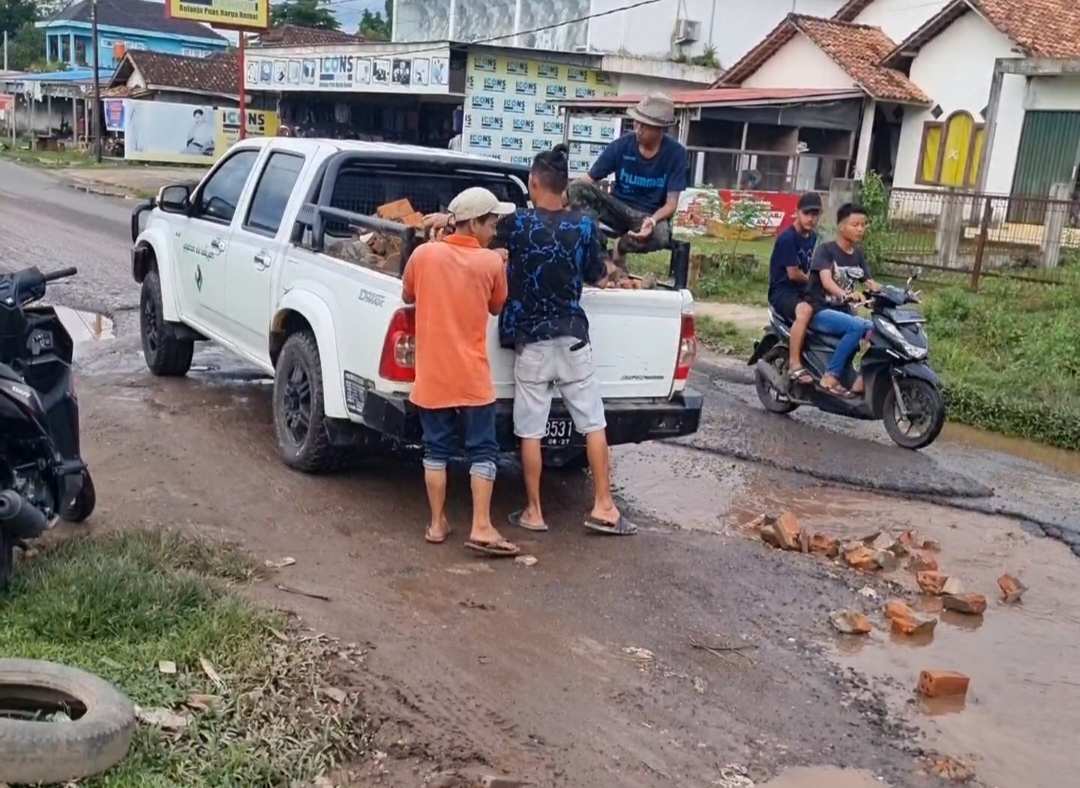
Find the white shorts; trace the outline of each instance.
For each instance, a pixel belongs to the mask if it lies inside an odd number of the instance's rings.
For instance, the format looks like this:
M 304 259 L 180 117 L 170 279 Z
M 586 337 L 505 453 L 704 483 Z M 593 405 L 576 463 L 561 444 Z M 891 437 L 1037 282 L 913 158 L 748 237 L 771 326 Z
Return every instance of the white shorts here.
M 515 364 L 514 430 L 517 437 L 527 439 L 542 439 L 545 435 L 553 398 L 556 391 L 560 394 L 577 431 L 585 435 L 606 429 L 605 411 L 593 365 L 592 347 L 587 343 L 575 350 L 570 349 L 582 342 L 575 337 L 560 337 L 519 347 Z

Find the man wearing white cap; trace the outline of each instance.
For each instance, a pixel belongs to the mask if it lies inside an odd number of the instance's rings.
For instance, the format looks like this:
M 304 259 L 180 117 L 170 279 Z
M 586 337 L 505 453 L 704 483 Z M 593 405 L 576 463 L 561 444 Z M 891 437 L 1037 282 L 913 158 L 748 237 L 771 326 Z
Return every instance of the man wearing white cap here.
M 649 252 L 669 247 L 671 239 L 671 219 L 678 206 L 679 195 L 687 186 L 687 156 L 685 148 L 666 131 L 676 123 L 673 99 L 665 94 L 653 91 L 627 112 L 634 122 L 634 135 L 624 135 L 607 146 L 586 176 L 570 184 L 568 194 L 571 204 L 590 208 L 600 221 L 619 235 L 612 261 L 625 268 L 625 254 Z M 613 173 L 615 177 L 611 196 L 602 192 L 596 184 Z
M 418 410 L 423 434 L 425 480 L 432 516 L 424 538 L 433 545 L 445 542 L 450 533 L 445 511 L 448 463 L 463 441 L 470 470 L 473 505 L 472 526 L 466 548 L 491 556 L 516 556 L 521 550 L 501 536 L 491 522 L 490 505 L 496 472 L 497 440 L 496 433 L 495 394 L 487 351 L 490 316 L 499 315 L 507 297 L 507 282 L 504 264 L 499 254 L 487 248 L 495 235 L 498 219 L 515 211 L 516 205 L 499 201 L 489 190 L 477 186 L 463 191 L 448 206 L 448 225 L 453 231 L 439 241 L 423 244 L 414 251 L 403 274 L 403 301 L 416 307 L 415 381 L 409 398 Z

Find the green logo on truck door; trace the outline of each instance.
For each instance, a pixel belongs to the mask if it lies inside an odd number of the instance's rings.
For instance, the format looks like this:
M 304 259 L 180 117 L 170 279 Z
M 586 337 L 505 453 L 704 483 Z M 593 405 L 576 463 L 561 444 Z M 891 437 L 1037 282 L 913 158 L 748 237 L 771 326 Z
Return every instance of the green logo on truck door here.
M 200 293 L 203 282 L 203 276 L 201 270 L 201 266 L 197 265 L 195 277 L 195 281 L 198 289 Z

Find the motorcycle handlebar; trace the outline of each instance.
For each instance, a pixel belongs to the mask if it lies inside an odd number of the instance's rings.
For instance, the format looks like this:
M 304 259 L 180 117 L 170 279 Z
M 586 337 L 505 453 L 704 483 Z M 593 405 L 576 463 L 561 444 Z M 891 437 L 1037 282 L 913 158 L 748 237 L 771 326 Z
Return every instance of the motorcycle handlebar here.
M 48 273 L 43 275 L 43 281 L 50 282 L 76 275 L 79 270 L 75 267 L 69 267 Z

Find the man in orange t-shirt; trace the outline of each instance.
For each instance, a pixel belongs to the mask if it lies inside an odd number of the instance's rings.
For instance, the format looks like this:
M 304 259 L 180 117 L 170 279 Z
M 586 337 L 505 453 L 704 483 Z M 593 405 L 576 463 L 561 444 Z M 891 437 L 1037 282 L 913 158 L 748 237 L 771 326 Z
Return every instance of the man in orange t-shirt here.
M 444 543 L 450 532 L 445 513 L 447 465 L 462 439 L 470 466 L 473 514 L 468 548 L 493 556 L 516 556 L 521 549 L 504 539 L 491 523 L 490 505 L 496 472 L 497 440 L 496 433 L 495 394 L 487 351 L 490 317 L 500 313 L 507 296 L 507 279 L 501 255 L 486 248 L 494 236 L 499 217 L 515 212 L 514 204 L 500 202 L 489 190 L 475 186 L 460 193 L 447 207 L 453 232 L 436 242 L 421 245 L 413 252 L 403 275 L 403 301 L 416 306 L 415 382 L 409 399 L 418 408 L 423 434 L 425 479 L 432 517 L 424 538 L 431 544 Z

